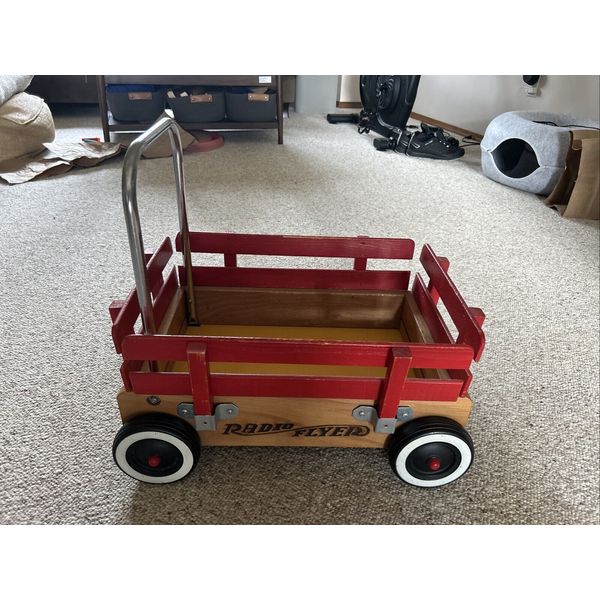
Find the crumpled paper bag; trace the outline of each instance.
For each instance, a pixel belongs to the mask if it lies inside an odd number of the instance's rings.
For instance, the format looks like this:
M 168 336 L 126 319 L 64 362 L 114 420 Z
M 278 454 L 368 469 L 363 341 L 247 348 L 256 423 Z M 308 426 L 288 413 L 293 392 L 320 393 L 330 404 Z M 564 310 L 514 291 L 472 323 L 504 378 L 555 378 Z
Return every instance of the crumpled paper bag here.
M 0 163 L 0 178 L 10 184 L 17 184 L 26 182 L 36 178 L 49 176 L 67 172 L 74 167 L 88 168 L 96 165 L 103 161 L 118 155 L 124 150 L 120 143 L 112 143 L 88 141 L 78 142 L 54 142 L 44 144 L 45 150 L 37 154 L 14 159 Z

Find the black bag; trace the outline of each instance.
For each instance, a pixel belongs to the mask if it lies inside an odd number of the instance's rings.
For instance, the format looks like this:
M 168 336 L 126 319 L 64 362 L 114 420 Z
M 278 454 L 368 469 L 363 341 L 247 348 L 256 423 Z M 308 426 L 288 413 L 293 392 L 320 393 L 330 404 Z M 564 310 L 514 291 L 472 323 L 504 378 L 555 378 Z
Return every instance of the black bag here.
M 385 137 L 396 136 L 405 128 L 414 104 L 420 79 L 420 75 L 360 75 L 360 94 L 363 107 L 359 117 L 359 133 L 367 133 L 371 130 L 376 132 Z

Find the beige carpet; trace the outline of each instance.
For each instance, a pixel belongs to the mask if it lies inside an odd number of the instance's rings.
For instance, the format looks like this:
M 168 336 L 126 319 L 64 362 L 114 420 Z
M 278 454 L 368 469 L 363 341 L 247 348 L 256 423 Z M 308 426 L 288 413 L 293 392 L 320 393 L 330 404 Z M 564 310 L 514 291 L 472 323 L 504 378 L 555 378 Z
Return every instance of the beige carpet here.
M 112 463 L 111 443 L 120 424 L 114 396 L 120 386 L 119 359 L 111 345 L 108 306 L 112 299 L 125 297 L 133 281 L 120 197 L 121 160 L 14 187 L 0 185 L 0 493 L 0 523 L 301 523 L 499 523 L 599 523 L 599 514 L 598 261 L 599 239 L 597 223 L 564 220 L 534 196 L 496 184 L 481 175 L 477 148 L 470 148 L 464 160 L 442 163 L 374 151 L 370 136 L 359 136 L 351 125 L 328 125 L 323 116 L 292 115 L 286 122 L 285 146 L 277 146 L 275 131 L 227 134 L 224 149 L 185 158 L 192 229 L 219 231 L 413 237 L 451 259 L 451 272 L 468 302 L 486 311 L 487 348 L 471 389 L 475 404 L 468 428 L 476 445 L 476 461 L 466 476 L 450 486 L 431 491 L 403 486 L 393 475 L 383 451 L 322 449 L 205 449 L 195 472 L 184 481 L 165 487 L 136 483 Z M 170 159 L 147 160 L 141 169 L 140 198 L 146 245 L 151 246 L 176 231 L 177 221 Z M 98 117 L 88 110 L 78 116 L 58 115 L 59 137 L 65 140 L 100 134 Z

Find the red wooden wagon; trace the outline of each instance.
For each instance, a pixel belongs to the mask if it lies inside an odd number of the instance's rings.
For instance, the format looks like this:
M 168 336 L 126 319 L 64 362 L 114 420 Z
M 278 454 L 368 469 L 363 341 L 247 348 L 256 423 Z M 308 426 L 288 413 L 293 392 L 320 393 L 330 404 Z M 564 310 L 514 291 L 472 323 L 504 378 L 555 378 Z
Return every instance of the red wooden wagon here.
M 405 270 L 369 270 L 366 263 L 372 259 L 411 260 L 415 251 L 412 239 L 313 237 L 188 232 L 181 147 L 174 121 L 165 117 L 133 142 L 126 153 L 123 174 L 123 198 L 136 284 L 128 299 L 111 303 L 112 334 L 116 350 L 123 358 L 121 373 L 124 385 L 117 397 L 123 424 L 113 443 L 113 457 L 122 470 L 138 480 L 154 483 L 169 483 L 187 476 L 198 460 L 201 446 L 284 446 L 387 447 L 394 472 L 406 483 L 430 488 L 452 482 L 467 471 L 473 459 L 473 442 L 464 428 L 472 408 L 468 390 L 472 379 L 471 362 L 479 360 L 484 347 L 483 312 L 467 305 L 448 274 L 448 259 L 436 255 L 428 244 L 421 249 L 420 261 L 430 281 L 426 284 L 420 274 Z M 180 231 L 175 240 L 176 250 L 182 254 L 183 266 L 174 265 L 172 241 L 167 238 L 153 254 L 144 253 L 136 196 L 137 168 L 142 151 L 166 130 L 171 138 L 176 177 Z M 240 255 L 353 259 L 351 269 L 251 267 L 237 265 Z M 192 265 L 192 254 L 222 254 L 223 266 Z M 456 330 L 453 336 L 437 307 L 441 298 Z M 134 328 L 140 315 L 142 324 L 138 333 Z

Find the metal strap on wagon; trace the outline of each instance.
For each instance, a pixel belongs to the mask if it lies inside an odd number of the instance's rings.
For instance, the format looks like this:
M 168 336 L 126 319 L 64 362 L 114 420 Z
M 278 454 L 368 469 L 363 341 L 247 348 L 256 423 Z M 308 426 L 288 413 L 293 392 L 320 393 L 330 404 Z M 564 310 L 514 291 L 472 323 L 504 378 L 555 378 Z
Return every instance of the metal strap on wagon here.
M 137 175 L 139 163 L 144 150 L 154 143 L 164 132 L 168 131 L 173 155 L 179 222 L 186 281 L 186 305 L 190 323 L 196 323 L 196 310 L 193 289 L 192 270 L 187 216 L 183 162 L 183 150 L 177 125 L 172 115 L 159 120 L 131 143 L 125 155 L 122 178 L 122 198 L 139 305 L 141 314 L 143 334 L 156 334 L 156 327 L 150 289 L 137 201 Z

